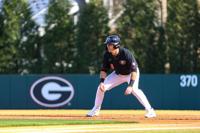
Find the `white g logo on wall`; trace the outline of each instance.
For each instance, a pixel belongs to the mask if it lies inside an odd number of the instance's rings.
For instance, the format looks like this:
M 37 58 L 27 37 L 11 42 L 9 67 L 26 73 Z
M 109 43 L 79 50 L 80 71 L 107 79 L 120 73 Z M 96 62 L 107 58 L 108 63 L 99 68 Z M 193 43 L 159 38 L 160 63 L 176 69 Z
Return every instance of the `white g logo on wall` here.
M 30 94 L 33 100 L 40 105 L 47 107 L 59 107 L 63 106 L 68 103 L 73 98 L 74 94 L 74 89 L 70 82 L 62 78 L 53 76 L 48 76 L 50 77 L 45 77 L 40 79 L 33 83 L 30 90 Z

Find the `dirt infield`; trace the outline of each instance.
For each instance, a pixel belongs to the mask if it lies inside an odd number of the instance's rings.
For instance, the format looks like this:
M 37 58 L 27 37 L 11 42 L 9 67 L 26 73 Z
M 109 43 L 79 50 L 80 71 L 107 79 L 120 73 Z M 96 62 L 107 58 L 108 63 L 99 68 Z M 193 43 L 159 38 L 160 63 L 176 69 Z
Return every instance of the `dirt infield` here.
M 96 117 L 85 117 L 85 113 L 86 114 L 88 110 L 1 110 L 0 113 L 0 119 L 56 119 L 77 120 L 108 120 L 126 122 L 142 124 L 192 124 L 199 125 L 200 127 L 200 111 L 156 111 L 157 115 L 159 115 L 155 118 L 151 119 L 144 118 L 145 111 L 141 110 L 102 110 L 100 116 Z
M 141 110 L 102 110 L 100 116 L 96 117 L 87 117 L 85 116 L 88 110 L 0 110 L 0 119 L 4 120 L 7 119 L 12 119 L 10 120 L 19 119 L 50 119 L 54 120 L 58 119 L 67 120 L 90 120 L 88 121 L 97 120 L 119 121 L 121 124 L 91 124 L 77 125 L 79 124 L 73 125 L 60 125 L 36 126 L 4 127 L 0 127 L 0 133 L 45 133 L 82 133 L 80 132 L 87 133 L 117 133 L 159 133 L 186 133 L 190 132 L 195 133 L 200 133 L 200 111 L 156 111 L 158 117 L 151 119 L 144 118 L 145 111 Z

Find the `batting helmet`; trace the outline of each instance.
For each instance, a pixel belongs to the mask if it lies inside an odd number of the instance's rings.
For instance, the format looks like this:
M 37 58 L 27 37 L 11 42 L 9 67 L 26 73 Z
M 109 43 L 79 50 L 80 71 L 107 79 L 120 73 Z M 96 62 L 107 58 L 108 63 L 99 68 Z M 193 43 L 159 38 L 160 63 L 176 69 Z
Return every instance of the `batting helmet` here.
M 118 35 L 111 35 L 107 37 L 105 42 L 103 43 L 107 45 L 110 44 L 114 45 L 114 48 L 119 48 L 120 44 L 120 39 Z

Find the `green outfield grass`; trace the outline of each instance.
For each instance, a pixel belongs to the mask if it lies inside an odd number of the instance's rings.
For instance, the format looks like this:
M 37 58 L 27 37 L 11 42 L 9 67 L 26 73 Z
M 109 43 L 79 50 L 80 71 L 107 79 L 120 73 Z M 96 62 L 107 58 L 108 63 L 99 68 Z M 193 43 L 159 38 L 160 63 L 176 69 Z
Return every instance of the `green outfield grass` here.
M 82 132 L 103 133 L 200 133 L 200 111 L 182 111 L 172 110 L 174 111 L 167 110 L 165 111 L 161 110 L 157 110 L 158 119 L 143 119 L 140 122 L 138 117 L 133 117 L 132 121 L 125 121 L 120 119 L 124 117 L 127 119 L 129 115 L 141 116 L 142 119 L 145 111 L 143 110 L 102 110 L 100 114 L 104 117 L 86 118 L 85 115 L 89 110 L 0 110 L 0 133 L 23 133 L 27 131 L 34 132 L 42 132 L 44 131 L 48 133 L 78 133 Z M 172 123 L 165 122 L 164 123 L 165 119 L 171 121 L 169 120 L 174 120 L 170 122 Z M 186 116 L 189 115 L 193 118 L 185 117 L 184 118 L 181 116 Z M 117 119 L 116 115 L 121 118 Z M 105 116 L 109 116 L 109 120 L 107 117 Z M 170 118 L 171 115 L 174 118 Z M 188 123 L 184 123 L 185 120 Z M 113 115 L 113 117 L 110 116 Z
M 117 124 L 124 123 L 122 124 L 129 123 L 135 123 L 133 122 L 125 122 L 106 120 L 67 120 L 51 119 L 12 119 L 14 120 L 8 119 L 0 119 L 0 127 L 11 127 L 16 126 L 14 127 L 27 126 L 41 126 L 58 125 L 83 125 L 100 124 Z

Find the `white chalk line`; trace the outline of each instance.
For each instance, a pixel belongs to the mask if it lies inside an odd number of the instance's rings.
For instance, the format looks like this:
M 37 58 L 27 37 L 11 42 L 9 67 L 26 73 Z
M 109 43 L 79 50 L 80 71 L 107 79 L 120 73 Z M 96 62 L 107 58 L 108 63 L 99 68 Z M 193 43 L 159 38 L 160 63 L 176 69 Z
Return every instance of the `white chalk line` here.
M 69 125 L 59 126 L 51 126 L 27 127 L 18 127 L 4 128 L 0 128 L 0 133 L 41 133 L 73 133 L 77 132 L 81 133 L 86 132 L 113 132 L 132 131 L 141 131 L 160 130 L 169 130 L 188 129 L 200 129 L 200 127 L 199 125 L 189 124 L 147 124 L 143 125 L 137 124 L 118 124 L 116 125 L 73 125 L 67 126 Z

